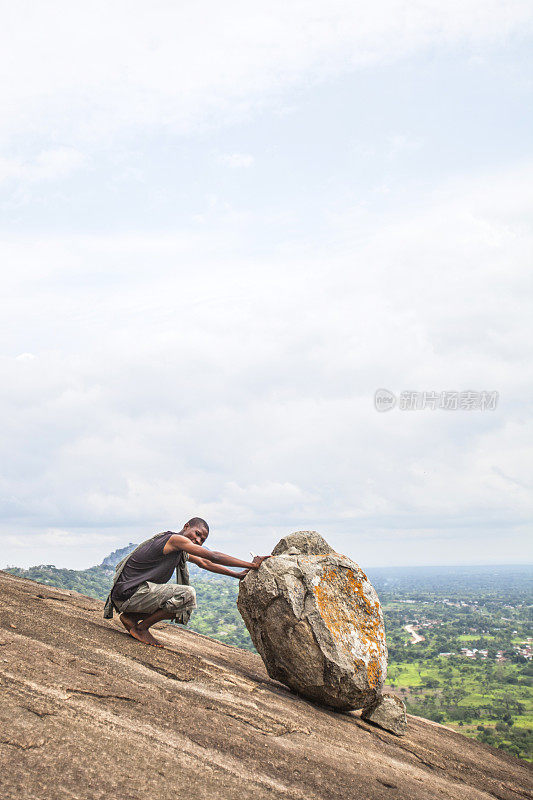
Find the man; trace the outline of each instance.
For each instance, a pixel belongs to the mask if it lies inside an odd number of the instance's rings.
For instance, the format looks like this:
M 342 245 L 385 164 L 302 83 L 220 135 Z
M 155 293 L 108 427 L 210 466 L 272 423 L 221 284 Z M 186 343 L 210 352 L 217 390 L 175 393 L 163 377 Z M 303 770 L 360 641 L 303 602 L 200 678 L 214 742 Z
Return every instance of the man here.
M 114 584 L 106 605 L 105 618 L 112 617 L 113 606 L 120 614 L 120 620 L 132 636 L 139 641 L 152 646 L 163 646 L 152 635 L 149 628 L 157 622 L 166 619 L 177 619 L 186 623 L 196 605 L 196 594 L 194 588 L 188 585 L 188 576 L 182 584 L 167 583 L 175 569 L 179 570 L 187 560 L 209 571 L 242 579 L 250 569 L 257 569 L 268 556 L 255 556 L 252 562 L 243 561 L 220 552 L 208 550 L 203 545 L 209 534 L 209 526 L 203 519 L 196 517 L 186 522 L 179 534 L 169 531 L 157 535 L 139 545 L 117 568 Z M 240 567 L 238 572 L 228 567 Z

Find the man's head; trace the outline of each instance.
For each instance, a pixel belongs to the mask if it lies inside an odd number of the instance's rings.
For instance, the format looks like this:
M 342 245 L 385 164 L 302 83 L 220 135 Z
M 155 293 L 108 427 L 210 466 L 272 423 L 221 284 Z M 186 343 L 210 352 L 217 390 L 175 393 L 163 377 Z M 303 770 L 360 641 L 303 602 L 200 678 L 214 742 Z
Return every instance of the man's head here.
M 183 528 L 183 535 L 187 536 L 193 543 L 201 546 L 205 541 L 209 533 L 209 527 L 207 522 L 201 518 L 195 517 L 186 522 Z

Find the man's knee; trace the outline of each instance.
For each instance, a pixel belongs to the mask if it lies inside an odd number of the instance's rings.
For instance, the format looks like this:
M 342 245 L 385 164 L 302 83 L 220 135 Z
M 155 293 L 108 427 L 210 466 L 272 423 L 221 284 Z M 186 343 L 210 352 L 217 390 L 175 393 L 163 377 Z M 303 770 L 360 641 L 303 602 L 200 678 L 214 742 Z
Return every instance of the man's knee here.
M 167 607 L 171 608 L 180 609 L 187 608 L 192 609 L 196 609 L 196 590 L 191 586 L 178 586 L 176 589 L 172 597 L 167 602 Z
M 183 596 L 184 600 L 187 605 L 192 605 L 196 608 L 196 592 L 193 586 L 187 586 Z

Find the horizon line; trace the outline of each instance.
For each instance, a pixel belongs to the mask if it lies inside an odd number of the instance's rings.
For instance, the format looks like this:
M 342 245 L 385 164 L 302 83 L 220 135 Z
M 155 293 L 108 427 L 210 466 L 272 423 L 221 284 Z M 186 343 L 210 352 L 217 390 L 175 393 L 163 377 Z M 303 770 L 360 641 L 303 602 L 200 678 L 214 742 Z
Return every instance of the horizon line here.
M 377 565 L 365 566 L 365 570 L 380 569 L 412 569 L 443 568 L 472 568 L 495 567 L 533 567 L 533 562 L 523 563 L 510 562 L 506 563 L 497 562 L 483 563 L 463 563 L 449 563 L 417 564 Z M 92 564 L 91 566 L 82 568 L 64 567 L 59 567 L 55 564 L 44 564 L 46 563 L 35 564 L 28 567 L 20 567 L 16 565 L 7 565 L 0 568 L 0 572 L 11 568 L 28 570 L 33 568 L 45 566 L 57 569 L 66 569 L 74 571 L 83 571 L 101 566 L 102 562 L 98 564 Z

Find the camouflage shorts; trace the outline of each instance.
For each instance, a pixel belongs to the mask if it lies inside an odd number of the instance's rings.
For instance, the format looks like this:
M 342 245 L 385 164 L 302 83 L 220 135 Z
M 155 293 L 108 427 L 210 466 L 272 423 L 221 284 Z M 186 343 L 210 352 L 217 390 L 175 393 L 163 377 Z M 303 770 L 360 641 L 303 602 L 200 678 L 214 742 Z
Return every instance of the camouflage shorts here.
M 180 585 L 171 583 L 161 584 L 145 581 L 138 588 L 132 596 L 124 601 L 114 601 L 115 608 L 122 613 L 143 613 L 149 615 L 161 609 L 165 609 L 170 613 L 175 612 L 175 617 L 185 625 L 191 613 L 196 607 L 196 593 L 194 587 L 187 585 Z

